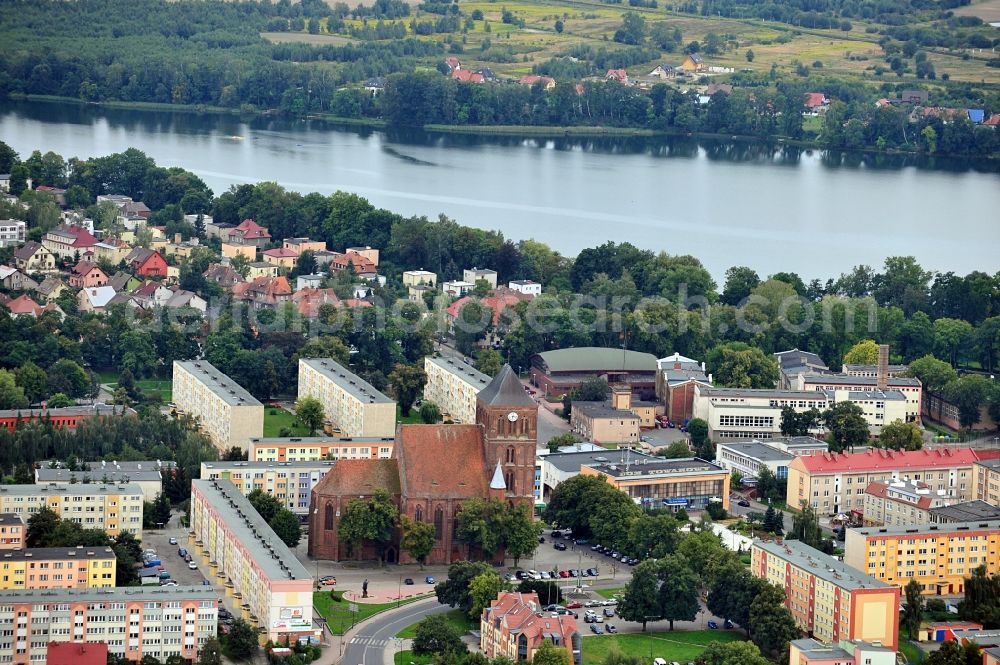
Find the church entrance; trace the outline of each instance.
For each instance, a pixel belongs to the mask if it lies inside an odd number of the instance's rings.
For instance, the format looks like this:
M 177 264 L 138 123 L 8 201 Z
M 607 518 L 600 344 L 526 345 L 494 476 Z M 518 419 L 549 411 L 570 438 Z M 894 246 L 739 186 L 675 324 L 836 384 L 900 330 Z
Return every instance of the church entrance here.
M 397 564 L 397 553 L 394 547 L 389 547 L 385 553 L 385 557 L 386 563 L 391 564 Z

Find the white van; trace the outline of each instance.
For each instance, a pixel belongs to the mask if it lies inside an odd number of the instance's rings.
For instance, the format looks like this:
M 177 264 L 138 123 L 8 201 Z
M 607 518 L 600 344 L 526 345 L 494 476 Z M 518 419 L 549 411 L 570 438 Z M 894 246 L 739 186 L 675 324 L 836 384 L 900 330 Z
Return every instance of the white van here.
M 653 665 L 667 665 L 667 662 L 662 658 L 655 658 L 653 661 Z

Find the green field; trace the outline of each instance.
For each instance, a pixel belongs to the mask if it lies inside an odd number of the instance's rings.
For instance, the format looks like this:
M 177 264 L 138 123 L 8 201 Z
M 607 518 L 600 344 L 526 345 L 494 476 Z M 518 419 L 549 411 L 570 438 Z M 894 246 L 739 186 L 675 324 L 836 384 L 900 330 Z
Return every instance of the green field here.
M 282 429 L 286 428 L 292 431 L 292 436 L 309 436 L 309 430 L 304 427 L 295 424 L 296 420 L 295 415 L 283 409 L 266 407 L 264 414 L 263 437 L 279 437 Z
M 607 635 L 586 637 L 583 650 L 583 664 L 596 665 L 603 662 L 611 651 L 616 650 L 624 655 L 640 657 L 644 660 L 658 657 L 670 661 L 690 662 L 696 659 L 711 642 L 729 642 L 743 639 L 740 633 L 732 631 L 703 630 L 705 631 L 679 631 L 671 632 Z
M 160 394 L 164 403 L 172 401 L 172 381 L 168 379 L 167 380 L 151 379 L 136 380 L 136 386 L 144 393 L 148 393 L 158 391 Z M 107 384 L 112 393 L 118 386 L 118 380 L 119 376 L 113 372 L 102 372 L 98 374 L 101 384 Z
M 396 419 L 397 423 L 410 424 L 423 424 L 423 421 L 420 416 L 419 409 L 412 407 L 411 408 L 409 416 L 403 417 L 398 403 L 397 402 L 396 411 Z
M 614 587 L 616 588 L 596 589 L 595 592 L 604 598 L 609 599 L 620 593 L 624 592 L 624 587 Z
M 337 602 L 333 602 L 330 591 L 321 591 L 313 593 L 313 607 L 326 619 L 330 631 L 336 635 L 341 635 L 354 624 L 362 621 L 379 612 L 397 607 L 397 602 L 383 603 L 356 603 L 359 611 L 353 615 L 349 610 L 350 601 L 344 600 Z M 432 594 L 406 599 L 399 604 L 406 604 L 427 598 Z
M 452 625 L 460 634 L 464 634 L 477 627 L 477 625 L 470 621 L 462 610 L 458 609 L 454 609 L 449 611 L 444 615 L 450 625 Z M 410 639 L 414 638 L 416 634 L 416 628 L 420 622 L 416 622 L 399 631 L 396 636 L 397 638 Z
M 905 639 L 900 639 L 898 651 L 905 656 L 906 662 L 910 665 L 923 662 L 926 656 L 922 650 L 913 642 Z
M 430 655 L 416 656 L 409 650 L 402 651 L 394 652 L 394 661 L 395 665 L 426 665 L 433 662 L 433 656 Z

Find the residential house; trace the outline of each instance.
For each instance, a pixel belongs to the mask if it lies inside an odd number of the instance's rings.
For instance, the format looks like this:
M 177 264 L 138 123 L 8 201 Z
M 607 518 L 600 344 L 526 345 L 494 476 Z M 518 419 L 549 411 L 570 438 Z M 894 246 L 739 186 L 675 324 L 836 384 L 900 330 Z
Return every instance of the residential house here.
M 113 265 L 119 265 L 126 257 L 132 248 L 129 244 L 120 239 L 111 237 L 106 237 L 89 249 L 88 251 L 93 253 L 93 257 L 89 259 L 95 262 L 102 260 L 106 261 Z
M 237 245 L 249 245 L 259 249 L 265 247 L 271 242 L 271 236 L 267 229 L 261 226 L 251 219 L 245 219 L 242 223 L 229 231 L 228 235 L 225 239 L 228 244 Z
M 626 69 L 609 69 L 606 74 L 605 81 L 616 81 L 623 85 L 629 85 L 630 83 Z
M 0 287 L 8 291 L 35 290 L 39 286 L 37 282 L 15 268 L 8 266 L 0 265 Z
M 701 57 L 698 53 L 691 53 L 684 60 L 677 68 L 683 71 L 692 73 L 697 72 L 701 72 L 705 70 L 707 66 Z
M 653 69 L 649 74 L 650 77 L 657 78 L 663 80 L 674 78 L 676 74 L 676 69 L 674 66 L 667 64 L 662 64 Z
M 56 270 L 56 259 L 54 254 L 41 244 L 35 241 L 30 241 L 14 251 L 15 266 L 24 273 L 43 272 L 52 272 Z
M 721 93 L 725 95 L 729 95 L 733 92 L 733 87 L 731 84 L 721 83 L 710 83 L 706 89 L 706 94 L 710 97 L 714 96 L 717 93 Z
M 155 281 L 147 281 L 132 291 L 131 295 L 137 304 L 145 309 L 150 309 L 165 306 L 174 293 L 162 284 Z
M 275 277 L 280 273 L 278 264 L 261 261 L 247 264 L 247 280 L 252 280 L 263 277 Z
M 298 253 L 292 250 L 283 248 L 264 250 L 262 256 L 264 262 L 286 270 L 293 270 L 299 257 Z
M 470 269 L 463 270 L 463 281 L 476 285 L 477 281 L 484 280 L 489 283 L 491 289 L 497 288 L 497 275 L 496 271 L 488 269 L 481 269 L 474 267 Z
M 109 302 L 116 294 L 113 288 L 105 285 L 96 287 L 84 288 L 79 291 L 77 295 L 77 299 L 78 307 L 81 312 L 100 313 L 104 313 Z
M 87 261 L 80 261 L 71 270 L 69 281 L 70 286 L 74 288 L 85 288 L 102 286 L 108 283 L 109 279 L 103 270 L 93 262 Z
M 453 297 L 461 297 L 470 292 L 474 289 L 475 285 L 469 282 L 458 280 L 453 280 L 451 281 L 442 282 L 442 291 L 446 294 Z
M 490 334 L 482 340 L 482 344 L 487 346 L 491 345 L 501 337 L 506 327 L 506 323 L 503 319 L 503 313 L 508 307 L 512 307 L 519 302 L 533 298 L 513 290 L 501 287 L 493 290 L 491 294 L 481 299 L 475 299 L 471 296 L 465 296 L 454 302 L 447 308 L 446 313 L 449 325 L 453 326 L 458 317 L 461 310 L 468 302 L 475 300 L 483 307 L 492 310 L 493 314 L 492 318 L 493 328 Z
M 296 291 L 306 288 L 320 288 L 326 276 L 320 273 L 321 274 L 298 275 L 296 278 Z
M 162 278 L 167 277 L 167 264 L 165 260 L 158 252 L 140 247 L 136 247 L 126 256 L 125 261 L 131 271 L 136 275 L 140 277 L 145 277 Z
M 173 309 L 188 308 L 196 310 L 203 314 L 206 313 L 208 304 L 205 300 L 193 292 L 181 289 L 177 289 L 164 304 L 164 307 Z
M 291 250 L 298 254 L 300 254 L 305 251 L 317 252 L 326 250 L 326 242 L 318 240 L 312 240 L 308 238 L 285 238 L 281 247 L 285 249 Z
M 806 109 L 806 113 L 814 116 L 826 111 L 829 107 L 829 101 L 823 93 L 813 92 L 805 93 L 805 98 L 804 105 Z
M 59 258 L 70 260 L 79 260 L 83 253 L 99 242 L 89 231 L 82 227 L 74 225 L 61 225 L 49 231 L 41 242 L 47 249 Z
M 452 56 L 445 59 L 445 62 L 451 72 L 462 69 L 458 58 Z
M 321 306 L 326 305 L 331 305 L 334 307 L 340 307 L 342 303 L 332 288 L 317 288 L 308 287 L 298 289 L 291 297 L 292 302 L 296 303 L 299 313 L 305 318 L 313 318 L 317 317 Z
M 554 89 L 556 85 L 555 79 L 549 76 L 531 75 L 526 75 L 519 78 L 518 85 L 533 86 L 537 84 L 542 86 L 544 90 L 549 91 Z
M 67 288 L 65 284 L 55 275 L 48 275 L 35 290 L 36 294 L 42 299 L 46 301 L 53 301 L 59 297 Z
M 40 185 L 35 188 L 36 191 L 47 193 L 53 197 L 58 205 L 62 207 L 66 207 L 65 193 L 66 195 L 66 189 L 45 185 Z
M 487 67 L 479 68 L 475 72 L 483 76 L 486 81 L 495 83 L 499 80 L 496 74 L 491 68 Z
M 142 284 L 142 281 L 127 272 L 119 271 L 109 278 L 107 285 L 112 287 L 117 293 L 128 292 L 132 292 Z
M 367 245 L 363 246 L 347 247 L 344 252 L 349 254 L 353 252 L 359 254 L 373 264 L 375 270 L 378 267 L 380 258 L 380 250 Z
M 987 126 L 995 129 L 1000 126 L 1000 112 L 992 115 L 986 120 L 983 123 L 984 126 Z
M 482 613 L 480 621 L 480 651 L 489 659 L 506 658 L 513 662 L 531 662 L 536 652 L 544 643 L 566 652 L 567 661 L 573 665 L 582 665 L 582 640 L 573 614 L 563 614 L 544 612 L 537 593 L 501 592 Z
M 7 219 L 5 220 L 0 220 L 0 248 L 23 244 L 26 240 L 26 222 L 21 220 Z
M 384 90 L 387 83 L 387 78 L 382 76 L 375 76 L 377 77 L 372 77 L 366 80 L 364 87 L 365 91 L 371 93 L 373 97 Z
M 237 284 L 245 281 L 239 273 L 231 267 L 227 265 L 217 264 L 210 264 L 203 275 L 207 281 L 217 283 L 224 289 L 228 290 Z
M 7 303 L 7 307 L 13 317 L 24 316 L 30 316 L 33 318 L 37 318 L 48 312 L 57 312 L 61 321 L 66 316 L 61 309 L 53 303 L 48 303 L 44 306 L 40 306 L 31 298 L 25 294 Z
M 9 192 L 10 190 L 11 175 L 8 173 L 0 174 L 0 192 Z
M 542 290 L 542 286 L 540 283 L 529 280 L 515 280 L 508 282 L 508 288 L 512 290 L 532 297 L 541 295 Z
M 283 276 L 275 277 L 260 277 L 247 282 L 235 285 L 232 290 L 234 299 L 247 301 L 255 309 L 275 308 L 291 300 L 292 291 L 287 279 Z
M 482 74 L 467 70 L 456 69 L 451 72 L 450 78 L 459 82 L 468 83 L 484 83 L 485 79 Z

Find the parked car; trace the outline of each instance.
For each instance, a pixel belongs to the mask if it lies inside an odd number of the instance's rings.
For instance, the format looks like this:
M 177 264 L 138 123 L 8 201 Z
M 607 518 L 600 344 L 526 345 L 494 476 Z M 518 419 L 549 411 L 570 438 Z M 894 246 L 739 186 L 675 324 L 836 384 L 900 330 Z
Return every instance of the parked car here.
M 158 574 L 161 580 L 166 580 L 171 578 L 171 574 L 166 571 L 162 571 Z
M 595 567 L 593 568 L 588 569 L 589 574 L 592 576 L 598 576 L 599 572 L 597 568 Z
M 565 606 L 568 609 L 576 609 L 581 608 L 584 606 L 582 602 L 576 601 L 572 601 L 567 603 Z
M 567 578 L 570 576 L 568 570 L 561 570 L 563 571 L 559 571 L 559 577 L 562 578 Z
M 566 551 L 568 546 L 564 543 L 560 542 L 557 542 L 553 544 L 554 549 L 558 551 Z
M 196 563 L 192 561 L 188 562 L 188 568 L 192 570 L 197 570 L 198 567 Z
M 578 539 L 575 541 L 576 545 L 585 545 L 589 543 L 589 540 L 585 539 Z
M 595 616 L 591 614 L 586 614 L 584 617 L 584 622 L 588 624 L 594 623 L 596 620 L 596 616 Z
M 321 585 L 325 586 L 329 586 L 336 585 L 336 577 L 332 575 L 327 575 L 321 577 L 319 581 Z
M 603 628 L 595 623 L 590 626 L 590 629 L 592 633 L 597 634 L 603 634 L 604 632 Z
M 178 555 L 182 557 L 186 556 L 189 552 L 184 548 L 182 547 L 178 549 Z
M 414 581 L 413 578 L 407 578 L 403 579 L 403 583 L 406 585 L 414 585 Z
M 169 542 L 170 545 L 177 545 L 178 543 L 177 538 L 174 537 L 170 537 L 168 542 Z
M 719 628 L 718 624 L 715 620 L 711 620 L 707 622 L 707 623 L 708 628 L 714 630 Z
M 734 628 L 734 624 L 732 620 L 728 619 L 727 618 L 724 622 L 724 628 L 727 629 L 732 629 Z
M 618 632 L 616 626 L 612 624 L 606 624 L 605 628 L 607 632 L 612 634 Z
M 161 587 L 175 587 L 179 585 L 176 581 L 169 579 L 165 580 L 162 580 L 160 584 Z
M 603 615 L 610 618 L 615 616 L 615 611 L 613 608 L 609 607 L 605 607 L 603 610 Z
M 154 558 L 149 558 L 144 561 L 143 567 L 150 568 L 158 566 L 162 563 L 160 559 Z
M 562 538 L 563 536 L 562 532 L 559 530 L 553 530 L 551 533 L 551 537 L 554 538 Z
M 750 507 L 751 505 L 749 501 L 745 499 L 742 499 L 738 501 L 738 506 L 743 507 Z
M 425 577 L 425 583 L 428 584 L 435 584 L 435 580 L 433 576 L 429 575 Z

